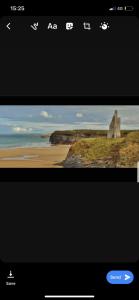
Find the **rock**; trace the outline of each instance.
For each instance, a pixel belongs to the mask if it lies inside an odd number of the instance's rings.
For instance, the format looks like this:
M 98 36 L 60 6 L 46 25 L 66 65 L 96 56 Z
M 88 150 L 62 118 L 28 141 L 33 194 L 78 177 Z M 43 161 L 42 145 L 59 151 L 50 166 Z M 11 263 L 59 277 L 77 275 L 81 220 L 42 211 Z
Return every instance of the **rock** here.
M 45 138 L 43 139 L 48 138 L 51 136 L 48 134 L 44 134 L 46 135 L 41 135 L 41 138 Z
M 85 168 L 84 164 L 82 163 L 81 158 L 80 156 L 72 155 L 68 155 L 66 159 L 63 164 L 64 168 Z
M 54 133 L 50 136 L 50 140 L 51 144 L 71 144 L 77 141 L 77 138 L 73 136 L 69 136 L 62 134 L 60 135 L 59 133 L 58 135 L 55 133 Z
M 106 157 L 108 158 L 101 160 L 103 159 L 99 159 L 92 161 L 94 162 L 86 163 L 82 160 L 81 156 L 77 155 L 68 155 L 63 164 L 64 168 L 115 168 L 115 161 L 114 163 L 111 157 L 110 158 Z

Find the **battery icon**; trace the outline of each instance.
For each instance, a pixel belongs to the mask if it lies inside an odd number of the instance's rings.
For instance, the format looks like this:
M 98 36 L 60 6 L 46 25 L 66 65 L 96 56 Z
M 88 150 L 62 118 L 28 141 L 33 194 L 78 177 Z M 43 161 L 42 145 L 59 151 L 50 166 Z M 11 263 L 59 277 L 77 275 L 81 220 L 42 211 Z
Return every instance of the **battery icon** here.
M 134 7 L 132 6 L 125 6 L 125 11 L 131 12 L 134 11 Z

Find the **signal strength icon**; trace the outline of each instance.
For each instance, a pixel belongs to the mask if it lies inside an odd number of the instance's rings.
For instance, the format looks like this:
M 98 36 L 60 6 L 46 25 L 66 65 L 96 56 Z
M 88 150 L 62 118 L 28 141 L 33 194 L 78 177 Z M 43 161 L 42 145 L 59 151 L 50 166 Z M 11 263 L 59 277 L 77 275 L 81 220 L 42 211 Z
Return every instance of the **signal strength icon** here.
M 116 11 L 117 9 L 117 7 L 113 7 L 109 8 L 109 11 Z

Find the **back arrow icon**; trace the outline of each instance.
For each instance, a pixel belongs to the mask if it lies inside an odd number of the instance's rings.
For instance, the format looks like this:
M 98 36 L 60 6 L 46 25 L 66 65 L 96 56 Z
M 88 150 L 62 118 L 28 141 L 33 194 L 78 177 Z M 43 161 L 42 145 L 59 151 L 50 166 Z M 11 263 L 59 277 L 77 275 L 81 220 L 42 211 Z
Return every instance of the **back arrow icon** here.
M 11 26 L 10 28 L 11 23 L 8 23 L 6 26 L 8 30 L 11 30 Z

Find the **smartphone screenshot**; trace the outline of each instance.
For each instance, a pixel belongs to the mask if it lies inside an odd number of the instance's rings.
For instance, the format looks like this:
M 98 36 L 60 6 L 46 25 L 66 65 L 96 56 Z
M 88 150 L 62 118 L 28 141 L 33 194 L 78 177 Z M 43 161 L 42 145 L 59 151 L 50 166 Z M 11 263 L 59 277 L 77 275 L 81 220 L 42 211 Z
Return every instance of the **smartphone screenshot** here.
M 64 299 L 89 299 L 138 298 L 139 276 L 139 199 L 139 63 L 139 13 L 136 1 L 98 1 L 75 8 L 72 3 L 44 6 L 40 3 L 29 4 L 24 1 L 12 1 L 8 4 L 2 4 L 0 18 L 0 213 L 0 299 L 7 299 Z

